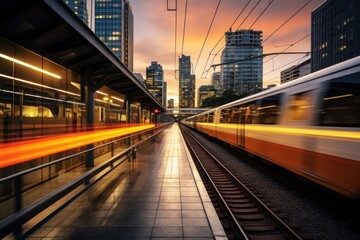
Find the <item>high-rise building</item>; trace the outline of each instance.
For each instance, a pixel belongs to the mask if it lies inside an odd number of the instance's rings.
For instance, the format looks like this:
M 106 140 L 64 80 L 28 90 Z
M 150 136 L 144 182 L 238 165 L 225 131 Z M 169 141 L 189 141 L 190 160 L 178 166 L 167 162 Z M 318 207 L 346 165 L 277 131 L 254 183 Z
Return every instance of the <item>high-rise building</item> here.
M 95 32 L 98 36 L 127 67 L 132 71 L 133 69 L 133 17 L 130 5 L 127 0 L 95 0 Z
M 262 31 L 246 30 L 239 30 L 234 32 L 230 31 L 225 33 L 225 42 L 226 40 L 225 48 L 221 55 L 221 78 L 221 91 L 232 90 L 238 94 L 248 93 L 261 88 L 262 84 L 263 62 L 262 57 L 252 58 L 255 56 L 262 55 L 263 49 L 261 42 L 262 40 Z M 245 59 L 250 57 L 250 59 L 246 60 Z
M 220 92 L 221 87 L 220 83 L 221 77 L 221 72 L 214 72 L 211 77 L 211 86 L 212 84 L 215 88 L 217 92 Z
M 311 68 L 312 72 L 322 69 L 343 61 L 354 57 L 360 55 L 360 16 L 359 12 L 360 8 L 360 0 L 327 0 L 325 2 L 312 12 L 311 39 Z
M 298 78 L 306 75 L 310 73 L 311 73 L 311 59 L 309 59 L 297 65 L 295 65 L 282 71 L 281 72 L 281 84 L 294 80 Z
M 164 81 L 163 83 L 162 94 L 162 105 L 165 106 L 166 106 L 167 92 L 167 82 Z
M 150 66 L 146 68 L 146 85 L 150 92 L 157 98 L 159 102 L 163 102 L 163 83 L 164 77 L 162 65 L 158 64 L 158 62 L 156 61 L 152 61 Z
M 169 99 L 168 102 L 168 108 L 174 108 L 174 99 Z
M 179 59 L 179 108 L 194 108 L 195 106 L 195 75 L 191 74 L 191 63 L 190 56 L 188 56 L 182 55 Z
M 126 0 L 124 6 L 124 57 L 124 64 L 128 67 L 131 72 L 133 71 L 133 62 L 134 64 L 133 54 L 134 48 L 133 49 L 134 42 L 133 44 L 134 32 L 133 34 L 134 24 L 133 15 L 131 6 L 128 0 Z
M 86 25 L 89 25 L 88 13 L 87 8 L 87 1 L 85 0 L 64 0 L 64 1 L 74 12 Z
M 208 98 L 216 95 L 216 91 L 214 86 L 212 85 L 203 85 L 198 88 L 198 107 L 204 107 L 203 105 L 203 101 Z

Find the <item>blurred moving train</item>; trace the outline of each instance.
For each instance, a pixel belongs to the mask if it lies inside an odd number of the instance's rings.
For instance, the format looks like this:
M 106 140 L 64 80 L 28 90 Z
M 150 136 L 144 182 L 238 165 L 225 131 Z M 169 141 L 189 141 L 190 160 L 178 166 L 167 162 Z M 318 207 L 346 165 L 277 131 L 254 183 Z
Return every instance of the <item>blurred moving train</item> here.
M 354 199 L 360 199 L 360 56 L 313 73 L 298 79 L 207 111 L 202 113 L 182 120 L 183 124 L 253 154 L 261 157 L 336 192 Z

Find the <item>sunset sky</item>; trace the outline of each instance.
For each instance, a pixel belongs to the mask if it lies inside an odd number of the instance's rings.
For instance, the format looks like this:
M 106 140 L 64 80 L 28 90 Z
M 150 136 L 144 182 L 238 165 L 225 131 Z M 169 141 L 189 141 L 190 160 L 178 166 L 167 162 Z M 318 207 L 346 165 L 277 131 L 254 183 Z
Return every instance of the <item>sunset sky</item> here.
M 182 42 L 186 0 L 178 0 L 177 43 L 175 55 L 175 11 L 167 11 L 167 1 L 170 8 L 175 8 L 175 0 L 128 0 L 131 4 L 134 17 L 134 71 L 142 74 L 144 78 L 146 69 L 152 61 L 156 61 L 164 67 L 164 79 L 168 84 L 167 98 L 175 98 L 175 106 L 178 102 L 178 81 L 175 77 L 175 71 L 178 67 L 178 58 L 181 54 L 183 45 L 183 55 L 190 55 L 196 75 L 196 89 L 202 85 L 210 84 L 211 75 L 214 71 L 213 68 L 209 68 L 213 58 L 216 54 L 213 64 L 220 63 L 221 48 L 225 45 L 224 38 L 212 52 L 211 51 L 224 34 L 227 31 L 248 2 L 250 2 L 233 26 L 231 30 L 243 29 L 263 30 L 263 53 L 281 52 L 294 43 L 286 52 L 310 52 L 311 12 L 325 0 L 313 0 L 274 34 L 268 37 L 310 0 L 301 0 L 221 0 L 216 16 L 200 57 L 199 55 L 216 9 L 219 0 L 188 0 L 184 42 Z M 265 87 L 270 84 L 280 84 L 280 71 L 305 60 L 309 58 L 304 55 L 279 55 L 274 58 L 270 57 L 264 58 L 263 85 Z M 268 8 L 260 18 L 253 24 L 268 5 Z M 210 55 L 209 64 L 205 64 Z M 221 71 L 218 66 L 215 71 Z M 249 14 L 254 7 L 253 13 Z M 209 70 L 208 74 L 203 72 Z M 177 61 L 175 65 L 175 56 Z

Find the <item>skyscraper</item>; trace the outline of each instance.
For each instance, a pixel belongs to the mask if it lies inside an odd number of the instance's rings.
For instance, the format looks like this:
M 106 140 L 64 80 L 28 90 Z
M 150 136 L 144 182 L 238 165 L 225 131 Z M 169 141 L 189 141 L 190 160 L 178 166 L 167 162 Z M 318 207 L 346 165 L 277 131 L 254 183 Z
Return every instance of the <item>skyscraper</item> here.
M 125 8 L 124 15 L 124 64 L 129 68 L 132 73 L 133 71 L 133 61 L 134 63 L 133 56 L 133 50 L 134 52 L 133 45 L 133 39 L 134 33 L 133 35 L 134 24 L 133 15 L 132 11 L 131 6 L 128 0 L 125 1 L 124 10 Z
M 198 88 L 198 107 L 203 107 L 203 101 L 208 98 L 216 95 L 216 91 L 214 86 L 212 85 L 203 85 Z
M 179 108 L 194 108 L 195 106 L 195 75 L 191 75 L 191 63 L 190 56 L 188 56 L 182 55 L 179 59 Z
M 162 65 L 158 64 L 158 62 L 156 61 L 152 61 L 150 66 L 146 68 L 146 85 L 150 92 L 157 98 L 159 102 L 163 103 L 163 83 L 164 77 Z
M 167 82 L 163 81 L 162 96 L 162 105 L 165 106 L 166 106 L 167 92 Z
M 262 87 L 262 82 L 263 64 L 262 57 L 256 58 L 252 58 L 248 60 L 243 60 L 249 57 L 260 55 L 263 53 L 263 48 L 261 44 L 262 38 L 262 31 L 246 30 L 239 30 L 234 32 L 230 31 L 225 33 L 225 38 L 226 44 L 221 56 L 221 79 L 221 91 L 232 90 L 237 94 L 241 94 L 253 91 Z M 230 64 L 224 64 L 228 62 Z
M 114 53 L 132 72 L 133 69 L 133 16 L 129 2 L 126 0 L 95 0 L 95 32 L 98 36 Z
M 360 55 L 360 13 L 359 15 L 360 4 L 360 0 L 328 0 L 312 12 L 311 39 L 311 68 L 312 72 L 319 70 L 354 57 Z
M 217 92 L 219 92 L 221 88 L 220 82 L 221 76 L 221 72 L 214 72 L 211 76 L 211 86 L 212 84 L 215 88 Z
M 87 1 L 85 0 L 64 0 L 64 1 L 74 12 L 86 25 L 89 25 L 88 13 L 87 8 Z

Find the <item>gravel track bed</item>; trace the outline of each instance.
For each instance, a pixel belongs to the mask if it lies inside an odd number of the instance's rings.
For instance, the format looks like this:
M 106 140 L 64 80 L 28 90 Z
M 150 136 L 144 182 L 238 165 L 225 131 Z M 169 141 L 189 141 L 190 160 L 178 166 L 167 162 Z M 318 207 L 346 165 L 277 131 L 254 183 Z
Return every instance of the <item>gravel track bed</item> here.
M 295 191 L 283 184 L 279 184 L 279 181 L 268 175 L 263 173 L 259 170 L 245 162 L 239 161 L 239 158 L 230 153 L 229 148 L 197 133 L 193 133 L 200 138 L 201 143 L 210 150 L 210 152 L 226 166 L 237 176 L 241 176 L 247 183 L 251 183 L 251 187 L 259 193 L 272 204 L 277 209 L 282 213 L 286 215 L 290 221 L 300 228 L 300 234 L 303 233 L 312 239 L 337 240 L 343 239 L 350 240 L 356 239 L 360 240 L 360 232 L 334 213 L 331 210 L 298 192 Z

